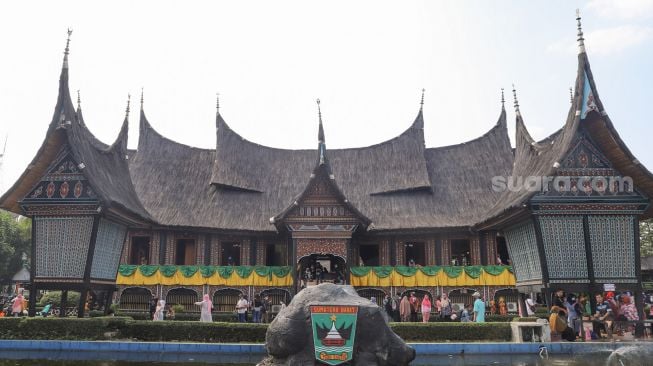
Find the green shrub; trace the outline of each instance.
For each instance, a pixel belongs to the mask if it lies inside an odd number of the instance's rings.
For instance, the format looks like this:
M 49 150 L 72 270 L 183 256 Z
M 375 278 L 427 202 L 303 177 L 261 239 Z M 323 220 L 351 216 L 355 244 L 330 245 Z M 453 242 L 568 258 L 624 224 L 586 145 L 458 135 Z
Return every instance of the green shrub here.
M 215 322 L 211 323 L 203 323 L 196 321 L 163 321 L 159 322 L 134 320 L 126 317 L 102 317 L 81 319 L 75 318 L 0 318 L 0 339 L 50 339 L 79 340 L 105 340 L 128 339 L 143 341 L 219 342 L 230 343 L 235 342 L 264 343 L 268 324 L 236 323 Z M 510 325 L 505 322 L 481 323 L 440 322 L 442 323 L 390 323 L 391 328 L 406 341 L 421 342 L 466 341 L 509 341 L 511 337 Z
M 451 322 L 447 323 L 391 323 L 391 329 L 405 341 L 424 342 L 463 341 L 511 341 L 511 331 L 510 324 L 506 322 L 488 323 L 470 323 Z
M 142 341 L 182 341 L 227 343 L 238 342 L 254 342 L 259 343 L 265 341 L 265 334 L 267 330 L 267 325 L 263 324 L 219 323 L 207 323 L 184 321 L 166 321 L 162 322 L 142 321 L 133 321 L 128 323 L 121 330 L 119 335 L 123 338 L 127 338 L 136 339 Z
M 49 303 L 53 303 L 53 306 L 60 307 L 61 303 L 61 291 L 50 291 L 42 296 L 42 297 L 37 305 L 44 306 Z M 69 291 L 67 297 L 67 307 L 77 307 L 80 299 L 80 292 Z
M 179 304 L 174 304 L 176 305 L 172 305 L 172 309 L 174 310 L 175 314 L 179 314 L 184 312 L 185 309 L 183 305 Z
M 22 318 L 0 318 L 0 339 L 54 339 L 77 340 L 104 340 L 110 337 L 105 333 L 115 332 L 124 326 L 131 319 L 127 318 L 111 317 L 93 318 L 87 319 L 71 318 L 39 317 L 29 318 L 26 317 Z

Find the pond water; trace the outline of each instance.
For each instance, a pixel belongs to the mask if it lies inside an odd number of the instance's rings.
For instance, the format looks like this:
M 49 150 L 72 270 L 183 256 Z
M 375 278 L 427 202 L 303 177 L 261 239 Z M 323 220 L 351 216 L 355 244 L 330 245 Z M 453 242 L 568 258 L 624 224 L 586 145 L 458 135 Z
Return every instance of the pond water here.
M 208 359 L 197 360 L 190 354 L 165 355 L 161 354 L 149 354 L 145 353 L 128 355 L 129 361 L 105 361 L 118 359 L 116 353 L 104 354 L 100 352 L 88 353 L 83 352 L 67 353 L 44 353 L 32 352 L 28 355 L 18 352 L 0 352 L 0 366 L 146 366 L 161 365 L 166 366 L 174 364 L 174 366 L 246 366 L 255 365 L 260 359 L 260 355 L 239 355 L 235 356 L 215 355 Z M 497 355 L 435 356 L 419 357 L 410 365 L 419 366 L 437 366 L 444 365 L 467 366 L 582 366 L 608 365 L 609 351 L 575 356 L 565 355 L 554 355 L 547 359 L 543 359 L 536 355 Z M 28 356 L 29 360 L 19 359 Z M 622 365 L 629 366 L 629 362 Z M 146 355 L 150 359 L 145 359 Z

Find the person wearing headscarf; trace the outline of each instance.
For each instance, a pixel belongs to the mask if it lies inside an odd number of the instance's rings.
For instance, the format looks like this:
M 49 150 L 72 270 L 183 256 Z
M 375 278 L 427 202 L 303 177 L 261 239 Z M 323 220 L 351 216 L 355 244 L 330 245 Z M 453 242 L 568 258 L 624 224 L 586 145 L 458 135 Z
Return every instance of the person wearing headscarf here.
M 411 311 L 411 304 L 406 295 L 404 295 L 401 300 L 400 303 L 399 310 L 400 314 L 401 322 L 408 322 L 410 321 Z
M 377 300 L 376 297 L 372 296 L 371 298 L 370 296 L 370 300 L 374 305 L 378 306 Z
M 212 322 L 212 314 L 211 316 L 212 308 L 212 300 L 211 302 L 210 297 L 207 293 L 203 295 L 203 300 L 200 302 L 195 302 L 195 305 L 197 305 L 201 306 L 201 314 L 200 321 L 203 322 Z
M 429 321 L 432 304 L 431 302 L 428 294 L 425 294 L 423 298 L 421 303 L 421 307 L 422 319 L 423 323 L 428 323 Z
M 159 300 L 158 304 L 155 311 L 153 318 L 153 321 L 163 321 L 164 319 L 164 312 L 166 303 L 165 300 Z
M 24 298 L 21 290 L 18 294 L 12 301 L 12 314 L 14 317 L 18 317 L 23 315 L 23 308 Z
M 448 296 L 446 292 L 441 295 L 440 307 L 441 307 L 440 317 L 445 320 L 450 320 L 450 318 L 453 312 L 452 305 L 450 299 L 449 300 Z

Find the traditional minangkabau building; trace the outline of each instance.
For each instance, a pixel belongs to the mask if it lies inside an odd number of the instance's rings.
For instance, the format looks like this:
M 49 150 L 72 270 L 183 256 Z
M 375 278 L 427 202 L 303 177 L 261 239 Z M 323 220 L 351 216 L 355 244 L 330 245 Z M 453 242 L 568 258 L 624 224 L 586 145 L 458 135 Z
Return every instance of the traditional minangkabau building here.
M 600 291 L 604 284 L 641 295 L 638 221 L 653 214 L 648 197 L 653 196 L 653 175 L 633 156 L 618 135 L 599 98 L 584 47 L 579 18 L 578 71 L 568 117 L 562 128 L 542 141 L 534 141 L 526 130 L 515 94 L 516 148 L 511 148 L 503 99 L 497 124 L 481 137 L 458 145 L 425 148 L 423 110 L 400 136 L 372 146 L 346 149 L 327 149 L 320 111 L 317 150 L 290 150 L 267 147 L 245 140 L 225 122 L 218 107 L 216 149 L 202 149 L 184 145 L 161 136 L 147 120 L 141 100 L 138 148 L 127 151 L 127 117 L 115 143 L 109 147 L 96 139 L 85 125 L 79 105 L 75 111 L 68 88 L 67 50 L 61 75 L 58 102 L 43 145 L 23 175 L 0 200 L 0 207 L 34 218 L 34 237 L 32 290 L 56 288 L 89 291 L 109 297 L 116 285 L 122 310 L 145 311 L 151 294 L 191 309 L 204 292 L 212 295 L 217 311 L 232 311 L 238 294 L 269 294 L 276 304 L 315 282 L 304 278 L 305 269 L 318 262 L 328 269 L 323 280 L 350 283 L 364 296 L 400 295 L 409 290 L 432 295 L 448 292 L 456 305 L 471 302 L 471 292 L 480 291 L 488 301 L 503 296 L 511 313 L 517 310 L 518 292 L 542 294 L 548 302 L 551 290 L 558 287 L 575 292 Z

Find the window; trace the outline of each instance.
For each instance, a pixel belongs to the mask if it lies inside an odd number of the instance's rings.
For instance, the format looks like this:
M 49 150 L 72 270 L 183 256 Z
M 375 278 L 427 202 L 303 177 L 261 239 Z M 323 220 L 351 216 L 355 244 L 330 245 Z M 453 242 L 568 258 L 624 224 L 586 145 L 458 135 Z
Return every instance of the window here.
M 223 266 L 232 265 L 236 266 L 240 265 L 240 243 L 234 242 L 223 242 L 220 244 L 221 252 L 221 265 Z
M 220 289 L 214 293 L 213 300 L 213 311 L 220 312 L 232 312 L 235 308 L 236 304 L 239 299 L 239 295 L 244 294 L 240 291 L 235 289 Z
M 131 251 L 130 255 L 129 264 L 138 265 L 150 264 L 150 237 L 142 236 L 135 236 L 131 238 Z
M 379 266 L 379 246 L 375 244 L 367 244 L 359 246 L 359 256 L 363 266 Z
M 426 265 L 425 244 L 418 242 L 408 242 L 404 244 L 405 250 L 405 261 L 407 262 L 404 264 L 410 266 L 415 265 L 419 265 L 424 266 Z
M 504 237 L 497 237 L 497 248 L 498 256 L 496 265 L 497 264 L 499 264 L 498 259 L 502 260 L 501 261 L 501 264 L 508 265 L 511 263 L 509 253 L 507 248 L 506 241 Z
M 189 313 L 193 312 L 197 313 L 201 310 L 200 306 L 194 304 L 198 301 L 198 294 L 194 290 L 182 288 L 176 288 L 169 291 L 166 296 L 166 304 L 171 306 L 176 305 L 182 305 L 184 308 L 184 312 Z
M 287 265 L 287 249 L 286 245 L 280 244 L 266 244 L 266 259 L 265 266 L 282 266 Z
M 194 239 L 178 239 L 176 247 L 175 264 L 178 265 L 194 265 L 196 260 L 195 241 Z
M 149 303 L 152 296 L 151 292 L 147 289 L 143 288 L 127 288 L 121 293 L 120 297 L 119 306 L 120 310 L 127 311 L 141 311 L 141 312 L 149 310 Z
M 451 265 L 471 265 L 470 245 L 469 240 L 463 239 L 457 240 L 451 240 Z

